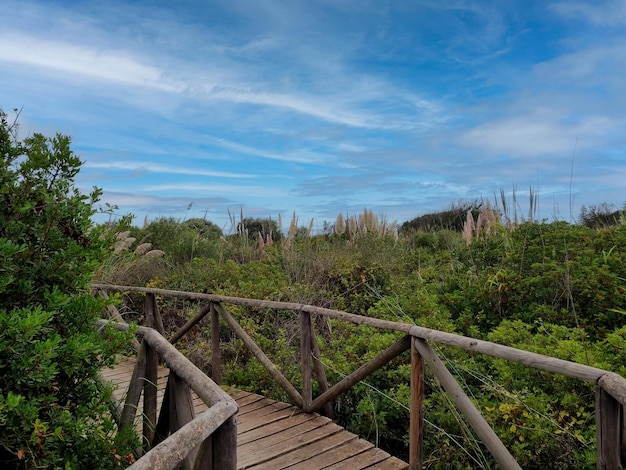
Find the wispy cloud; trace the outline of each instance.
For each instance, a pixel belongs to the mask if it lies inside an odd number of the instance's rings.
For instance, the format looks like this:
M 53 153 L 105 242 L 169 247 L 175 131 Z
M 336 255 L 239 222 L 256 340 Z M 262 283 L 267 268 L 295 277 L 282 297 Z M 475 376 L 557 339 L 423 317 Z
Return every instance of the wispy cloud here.
M 42 39 L 27 35 L 0 33 L 0 61 L 50 69 L 64 73 L 81 75 L 100 80 L 116 82 L 122 84 L 153 88 L 164 91 L 180 92 L 182 87 L 163 81 L 163 72 L 157 68 L 151 65 L 144 64 L 123 51 L 101 50 L 91 47 Z
M 177 184 L 166 184 L 148 185 L 138 188 L 142 192 L 155 192 L 159 193 L 164 192 L 181 192 L 200 195 L 208 193 L 226 194 L 238 196 L 243 194 L 250 195 L 257 195 L 254 197 L 287 197 L 290 192 L 275 188 L 269 188 L 265 186 L 257 186 L 237 185 L 186 183 L 181 183 Z
M 185 168 L 156 164 L 141 162 L 117 161 L 107 162 L 85 161 L 84 168 L 96 168 L 114 171 L 139 171 L 155 173 L 187 175 L 204 176 L 208 176 L 224 178 L 253 178 L 256 176 L 252 174 L 206 170 L 195 168 Z
M 539 185 L 549 198 L 567 198 L 572 160 L 580 203 L 622 194 L 626 146 L 626 28 L 626 8 L 623 0 L 528 2 L 522 8 L 510 2 L 469 0 L 396 2 L 360 1 L 279 2 L 197 1 L 149 5 L 138 2 L 6 0 L 0 4 L 3 26 L 0 36 L 0 106 L 24 108 L 25 132 L 71 133 L 77 153 L 86 161 L 80 182 L 103 186 L 107 197 L 141 213 L 174 213 L 187 210 L 190 201 L 215 214 L 237 206 L 263 214 L 278 210 L 332 217 L 345 208 L 361 210 L 365 204 L 386 212 L 389 218 L 406 218 L 464 198 L 489 195 L 503 185 Z

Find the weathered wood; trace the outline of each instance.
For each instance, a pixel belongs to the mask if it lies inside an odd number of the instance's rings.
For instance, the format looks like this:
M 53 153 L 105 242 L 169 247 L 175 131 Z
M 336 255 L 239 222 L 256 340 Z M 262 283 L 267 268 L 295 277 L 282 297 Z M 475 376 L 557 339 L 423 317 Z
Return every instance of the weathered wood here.
M 413 337 L 411 351 L 411 393 L 410 412 L 409 435 L 409 465 L 412 470 L 418 470 L 422 468 L 422 453 L 423 441 L 424 419 L 424 369 L 422 357 L 417 350 L 415 343 L 418 339 Z
M 329 388 L 327 377 L 325 371 L 324 365 L 321 359 L 321 352 L 316 337 L 314 328 L 311 329 L 311 345 L 314 370 L 321 394 L 326 392 Z M 333 402 L 329 401 L 324 406 L 324 413 L 328 418 L 334 419 L 334 413 Z
M 426 341 L 417 337 L 414 344 L 420 354 L 430 367 L 432 371 L 457 407 L 459 408 L 469 423 L 493 456 L 500 467 L 504 469 L 522 469 L 477 409 L 458 384 L 452 375 Z
M 232 416 L 224 422 L 212 436 L 213 454 L 212 464 L 214 470 L 228 469 L 237 467 L 237 453 L 233 450 L 237 448 L 237 418 Z M 205 468 L 201 466 L 197 468 Z
M 133 425 L 135 418 L 144 383 L 146 364 L 146 356 L 147 342 L 146 344 L 142 341 L 138 355 L 137 360 L 132 376 L 121 415 L 120 424 L 120 428 L 122 428 Z
M 311 341 L 312 329 L 310 313 L 304 312 L 300 312 L 300 330 L 301 360 L 302 388 L 303 410 L 308 412 L 308 408 L 312 400 L 312 380 L 311 357 Z
M 147 293 L 145 301 L 145 308 L 147 324 L 149 327 L 153 328 L 158 331 L 161 335 L 165 336 L 165 331 L 162 319 L 157 303 L 156 299 L 156 295 L 152 293 Z
M 626 406 L 626 379 L 620 375 L 610 372 L 605 371 L 603 375 L 598 379 L 597 384 L 601 387 L 622 404 L 620 405 Z
M 303 402 L 302 397 L 292 384 L 288 381 L 259 347 L 245 331 L 236 321 L 221 305 L 216 303 L 214 307 L 223 319 L 228 323 L 230 327 L 242 340 L 246 346 L 266 369 L 284 390 L 298 407 L 302 408 Z
M 411 345 L 410 336 L 407 335 L 387 348 L 381 353 L 349 375 L 336 384 L 327 391 L 316 398 L 309 407 L 309 411 L 318 411 L 328 402 L 333 400 L 359 382 L 408 349 Z
M 211 308 L 210 304 L 200 309 L 198 313 L 184 325 L 171 337 L 169 341 L 171 344 L 175 344 L 179 340 L 200 321 L 210 312 Z
M 144 378 L 144 384 L 143 396 L 144 400 L 143 409 L 143 434 L 144 450 L 148 451 L 150 442 L 153 440 L 157 421 L 157 385 L 158 363 L 158 355 L 148 343 L 146 350 L 146 362 Z
M 150 470 L 154 469 L 165 470 L 170 470 L 174 468 L 197 446 L 233 415 L 237 407 L 230 402 L 222 401 L 213 406 L 173 434 L 167 439 L 151 450 L 133 464 L 129 469 L 136 470 Z M 222 466 L 223 470 L 236 470 L 231 459 L 230 466 Z
M 574 378 L 595 382 L 607 372 L 600 369 L 538 354 L 498 344 L 422 327 L 412 326 L 410 330 L 411 335 L 419 338 L 431 340 L 435 342 L 459 347 L 466 350 L 516 362 L 535 368 L 552 372 Z
M 150 447 L 153 448 L 168 437 L 170 433 L 170 418 L 171 414 L 170 395 L 170 390 L 171 384 L 168 376 L 167 384 L 164 393 L 159 413 L 159 417 L 157 423 L 153 440 Z
M 626 464 L 623 460 L 622 451 L 622 438 L 624 413 L 623 406 L 615 398 L 601 387 L 596 385 L 596 430 L 597 452 L 597 468 L 603 470 L 623 468 Z
M 473 351 L 524 364 L 533 367 L 588 381 L 595 382 L 608 372 L 600 369 L 521 350 L 497 344 L 418 326 L 373 318 L 325 308 L 289 302 L 283 302 L 240 298 L 210 294 L 185 292 L 172 290 L 101 284 L 93 284 L 92 288 L 123 292 L 142 292 L 178 298 L 201 300 L 264 308 L 299 311 L 303 311 L 313 314 L 345 321 L 357 324 L 362 324 L 381 329 L 406 332 L 416 337 L 460 347 L 469 351 Z M 626 385 L 620 387 L 626 394 Z
M 232 402 L 232 398 L 218 386 L 161 335 L 155 330 L 144 327 L 137 327 L 136 334 L 142 336 L 166 363 L 178 376 L 182 378 L 203 401 L 209 405 L 215 404 L 221 401 L 225 401 Z M 128 330 L 130 326 L 123 324 L 118 324 L 114 326 L 121 330 Z M 95 323 L 99 326 L 103 326 L 109 323 L 103 319 Z
M 404 332 L 408 333 L 410 329 L 413 325 L 384 320 L 330 309 L 297 303 L 250 299 L 211 294 L 187 292 L 163 289 L 147 288 L 131 286 L 108 285 L 102 284 L 93 284 L 91 287 L 123 292 L 137 292 L 152 293 L 157 295 L 194 300 L 201 300 L 238 305 L 274 309 L 300 311 L 304 311 L 313 314 L 346 321 L 357 324 L 364 324 L 378 328 Z
M 183 380 L 178 377 L 176 373 L 171 371 L 168 378 L 170 399 L 170 428 L 172 433 L 177 431 L 195 418 L 194 408 L 190 388 Z M 185 460 L 185 467 L 191 469 L 196 458 L 197 449 L 192 449 Z
M 163 295 L 186 299 L 225 303 L 262 308 L 287 310 L 371 326 L 381 329 L 405 332 L 420 340 L 416 343 L 421 348 L 430 348 L 425 339 L 462 348 L 466 350 L 520 363 L 530 367 L 596 383 L 611 398 L 603 398 L 601 403 L 613 401 L 619 403 L 620 417 L 616 434 L 621 462 L 626 461 L 626 424 L 623 417 L 626 400 L 626 379 L 615 374 L 596 368 L 533 353 L 497 344 L 412 325 L 377 319 L 319 307 L 294 303 L 247 299 L 209 294 L 181 292 L 168 290 L 94 284 L 94 288 L 124 292 L 133 291 L 156 295 Z M 295 403 L 302 407 L 302 398 L 296 390 L 278 370 L 239 325 L 230 317 L 236 328 L 222 315 L 235 332 L 237 327 L 245 336 L 239 336 L 275 379 L 287 392 Z M 314 371 L 318 380 L 322 394 L 311 402 L 309 409 L 319 409 L 320 404 L 330 404 L 329 398 L 338 395 L 350 387 L 346 379 L 354 380 L 353 374 L 329 389 L 323 390 L 323 365 L 315 348 L 316 344 L 312 328 L 310 349 L 312 352 Z M 612 429 L 613 425 L 606 419 L 606 413 L 599 412 L 598 424 Z M 480 418 L 465 415 L 473 426 L 481 426 Z M 306 407 L 309 384 L 304 380 L 303 385 L 304 403 Z M 466 399 L 471 403 L 463 393 L 458 399 L 462 402 Z M 220 304 L 220 316 L 223 312 L 230 316 Z M 507 457 L 504 453 L 499 457 L 494 454 L 495 459 Z M 128 419 L 127 414 L 122 413 L 122 420 Z M 213 347 L 213 351 L 219 351 L 219 345 Z M 420 354 L 425 357 L 423 351 L 419 349 Z M 303 373 L 307 367 L 303 364 Z M 212 326 L 212 331 L 219 330 Z
M 212 375 L 213 380 L 218 384 L 221 384 L 222 374 L 221 348 L 220 345 L 219 318 L 219 314 L 215 308 L 213 303 L 210 304 L 211 318 L 211 345 Z
M 329 419 L 313 414 L 300 413 L 294 406 L 272 400 L 247 392 L 230 389 L 228 394 L 238 400 L 239 410 L 236 426 L 242 448 L 238 453 L 230 452 L 228 456 L 242 455 L 242 462 L 238 464 L 241 469 L 249 460 L 243 460 L 247 452 L 252 451 L 257 455 L 263 456 L 264 464 L 259 464 L 255 459 L 252 468 L 263 468 L 276 469 L 286 467 L 288 463 L 302 470 L 318 470 L 318 457 L 331 464 L 346 460 L 373 445 L 331 423 Z M 200 451 L 196 460 L 196 468 L 224 468 L 213 465 L 212 451 L 215 445 L 208 438 L 202 442 Z M 133 368 L 128 366 L 133 364 L 133 360 L 126 360 L 118 366 L 126 374 L 124 379 L 114 371 L 107 369 L 102 374 L 107 377 L 116 376 L 121 389 L 114 394 L 119 397 L 128 384 Z M 165 388 L 167 392 L 163 397 L 162 411 L 167 405 L 169 389 L 165 384 L 171 371 L 163 367 L 159 367 L 159 389 Z M 381 462 L 391 469 L 406 468 L 406 464 L 397 459 L 387 456 Z M 207 408 L 201 402 L 201 408 L 196 407 L 197 420 Z M 201 460 L 201 454 L 205 449 L 209 449 L 208 460 Z M 361 443 L 357 446 L 343 447 L 347 443 Z M 221 444 L 220 449 L 229 448 L 229 445 Z M 271 460 L 265 460 L 269 452 Z M 200 400 L 194 397 L 194 402 Z

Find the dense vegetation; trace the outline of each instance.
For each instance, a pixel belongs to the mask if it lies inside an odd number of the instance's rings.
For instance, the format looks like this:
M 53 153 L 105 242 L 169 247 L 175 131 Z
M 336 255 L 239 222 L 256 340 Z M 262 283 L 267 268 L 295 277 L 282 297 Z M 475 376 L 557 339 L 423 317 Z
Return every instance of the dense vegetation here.
M 265 299 L 300 302 L 459 333 L 626 374 L 626 327 L 624 323 L 626 275 L 626 224 L 620 212 L 607 217 L 603 206 L 583 210 L 580 223 L 518 221 L 485 204 L 468 204 L 461 225 L 457 208 L 410 222 L 400 229 L 368 212 L 348 218 L 341 216 L 321 235 L 311 236 L 310 230 L 292 224 L 281 239 L 275 235 L 282 222 L 269 221 L 254 230 L 247 230 L 246 220 L 233 221 L 233 234 L 225 236 L 206 224 L 160 219 L 119 235 L 120 250 L 99 273 L 102 281 Z M 455 349 L 442 347 L 436 349 L 524 468 L 593 468 L 595 460 L 594 390 L 592 385 Z M 409 392 L 409 358 L 402 356 L 336 401 L 335 411 L 346 427 L 400 456 L 406 456 Z M 425 463 L 430 468 L 494 467 L 492 459 L 456 411 L 435 380 L 427 376 Z M 397 339 L 395 334 L 330 321 L 316 323 L 321 352 L 331 382 L 336 382 Z M 234 315 L 294 384 L 299 382 L 298 345 L 298 319 L 291 313 L 232 307 Z M 285 395 L 235 337 L 225 328 L 220 332 L 226 363 L 224 377 L 229 384 L 285 399 Z M 184 347 L 188 356 L 210 373 L 210 356 L 204 324 Z M 191 304 L 162 301 L 160 305 L 169 326 L 181 325 L 194 311 Z M 163 257 L 145 256 L 146 242 Z M 126 307 L 132 320 L 133 298 L 128 297 Z
M 51 469 L 56 468 L 118 468 L 130 460 L 139 440 L 132 434 L 118 434 L 109 412 L 111 390 L 101 384 L 98 374 L 101 368 L 111 364 L 113 356 L 128 340 L 122 335 L 107 330 L 102 338 L 94 328 L 94 323 L 101 315 L 105 304 L 90 295 L 88 288 L 94 270 L 105 259 L 110 241 L 105 232 L 92 228 L 93 205 L 101 194 L 96 190 L 89 196 L 82 195 L 73 185 L 81 163 L 70 149 L 70 138 L 60 135 L 49 138 L 38 133 L 19 141 L 17 123 L 9 121 L 6 114 L 0 110 L 0 467 L 5 468 Z

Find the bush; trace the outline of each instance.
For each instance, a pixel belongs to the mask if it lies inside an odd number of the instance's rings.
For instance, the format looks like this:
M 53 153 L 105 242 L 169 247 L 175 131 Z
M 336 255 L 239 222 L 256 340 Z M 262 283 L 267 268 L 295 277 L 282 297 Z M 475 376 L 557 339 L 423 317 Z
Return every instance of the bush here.
M 133 435 L 117 435 L 109 412 L 110 390 L 101 384 L 98 370 L 112 363 L 112 358 L 126 342 L 126 337 L 109 331 L 101 338 L 93 327 L 104 308 L 104 303 L 88 294 L 90 275 L 106 253 L 109 241 L 103 232 L 92 229 L 93 206 L 101 193 L 96 189 L 88 196 L 82 195 L 73 185 L 81 163 L 71 150 L 69 137 L 58 135 L 50 139 L 38 133 L 21 141 L 17 140 L 17 125 L 9 122 L 6 114 L 0 110 L 0 264 L 2 268 L 0 282 L 0 448 L 0 464 L 5 468 L 115 468 L 124 463 L 123 454 L 132 460 L 132 451 L 139 442 Z

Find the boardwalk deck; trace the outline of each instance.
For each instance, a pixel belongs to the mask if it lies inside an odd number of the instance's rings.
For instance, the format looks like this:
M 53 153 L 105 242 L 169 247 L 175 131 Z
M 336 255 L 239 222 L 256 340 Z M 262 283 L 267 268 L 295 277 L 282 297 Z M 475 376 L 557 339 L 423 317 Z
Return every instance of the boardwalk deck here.
M 314 413 L 302 413 L 291 405 L 275 401 L 259 395 L 232 389 L 225 389 L 238 402 L 239 410 L 237 415 L 238 439 L 237 455 L 238 469 L 261 470 L 298 469 L 302 470 L 335 469 L 401 469 L 409 467 L 406 463 L 375 447 L 370 443 L 347 431 L 327 418 Z M 128 387 L 135 362 L 133 358 L 123 360 L 116 368 L 103 371 L 103 377 L 118 386 L 115 397 L 120 400 Z M 159 367 L 158 380 L 158 406 L 160 407 L 167 379 L 168 369 Z M 206 410 L 206 405 L 194 395 L 194 405 L 196 415 Z

